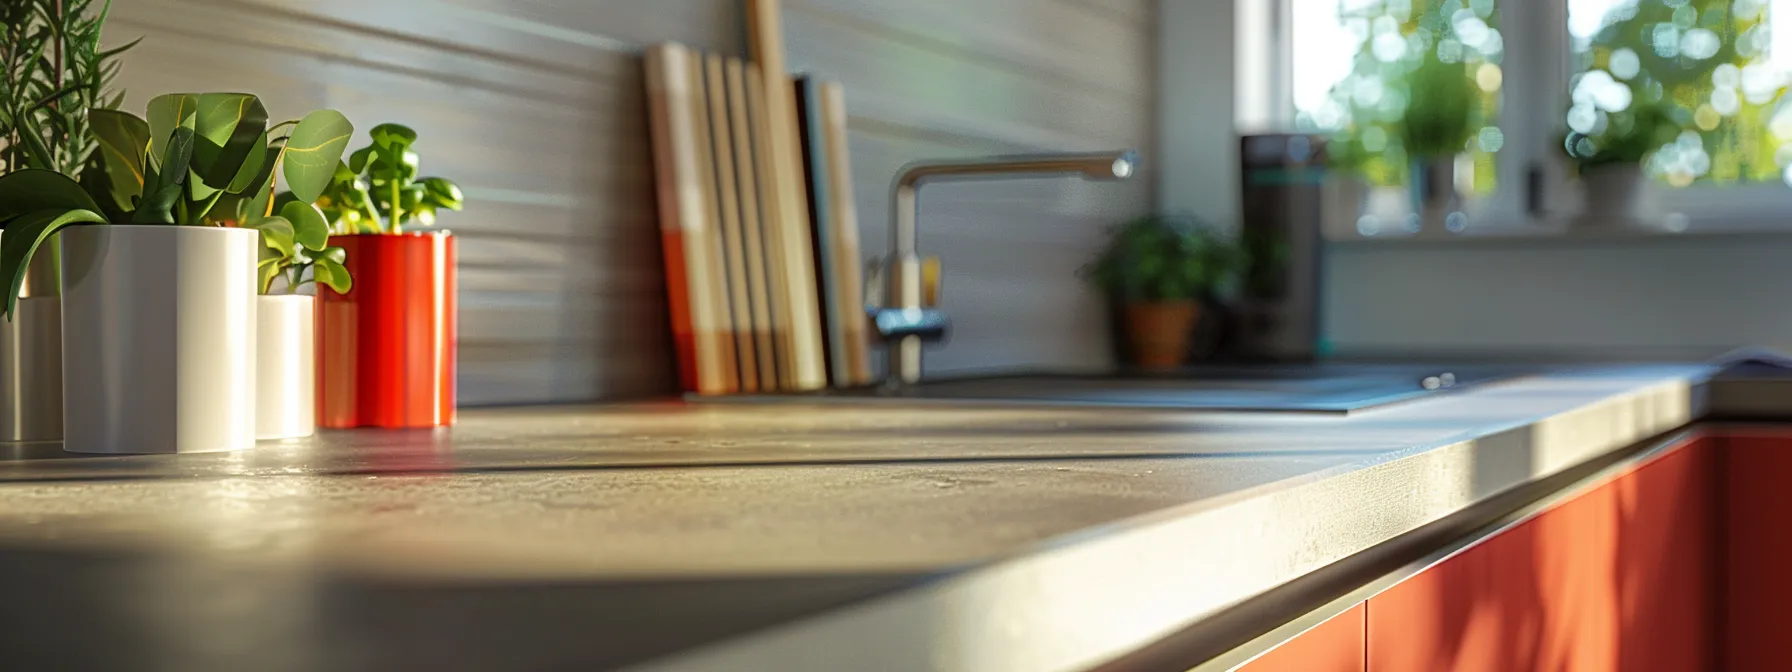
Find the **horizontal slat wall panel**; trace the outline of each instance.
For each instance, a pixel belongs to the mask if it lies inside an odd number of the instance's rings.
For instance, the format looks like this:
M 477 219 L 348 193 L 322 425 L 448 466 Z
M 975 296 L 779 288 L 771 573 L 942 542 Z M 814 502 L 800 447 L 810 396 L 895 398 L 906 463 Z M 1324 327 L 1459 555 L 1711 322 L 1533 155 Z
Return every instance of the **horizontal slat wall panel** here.
M 552 402 L 667 393 L 673 385 L 638 47 L 670 38 L 712 49 L 739 51 L 738 7 L 731 0 L 608 0 L 600 2 L 495 0 L 132 0 L 116 4 L 109 39 L 147 38 L 129 57 L 120 82 L 130 93 L 127 104 L 138 108 L 153 93 L 177 90 L 247 90 L 263 95 L 275 116 L 292 116 L 317 107 L 341 108 L 363 130 L 385 120 L 401 121 L 418 129 L 425 173 L 456 177 L 468 193 L 468 210 L 444 215 L 443 224 L 461 236 L 461 401 L 466 404 Z
M 1150 148 L 1154 107 L 1152 2 L 1057 0 L 921 0 L 897 4 L 866 0 L 789 0 L 785 13 L 792 67 L 846 82 L 856 205 L 868 256 L 886 250 L 890 218 L 890 183 L 902 165 L 917 160 L 1025 152 Z M 1068 179 L 936 185 L 922 190 L 919 249 L 940 257 L 945 271 L 940 303 L 955 321 L 952 341 L 928 354 L 928 373 L 1012 367 L 1094 367 L 1109 362 L 1107 325 L 1102 301 L 1076 274 L 1103 243 L 1107 226 L 1150 208 L 1149 162 L 1144 173 L 1130 182 L 1097 184 Z
M 740 1 L 730 0 L 131 0 L 116 3 L 109 39 L 147 38 L 129 57 L 120 82 L 134 108 L 156 93 L 178 90 L 245 90 L 260 94 L 278 118 L 325 106 L 343 110 L 364 130 L 381 121 L 402 121 L 418 129 L 425 173 L 455 177 L 468 192 L 469 207 L 442 220 L 461 237 L 461 397 L 466 404 L 550 402 L 665 394 L 673 387 L 639 48 L 667 39 L 729 54 L 743 53 Z M 888 184 L 899 166 L 913 159 L 1028 151 L 1150 145 L 1150 0 L 788 0 L 784 19 L 792 64 L 846 83 L 857 206 L 867 255 L 881 254 L 888 228 Z M 944 300 L 961 328 L 955 342 L 930 360 L 935 371 L 1007 362 L 1066 365 L 1099 361 L 1105 350 L 1098 303 L 1073 274 L 1099 244 L 1103 225 L 1147 207 L 1149 178 L 1121 185 L 1092 185 L 1063 181 L 935 187 L 924 193 L 923 248 L 943 254 L 948 273 Z

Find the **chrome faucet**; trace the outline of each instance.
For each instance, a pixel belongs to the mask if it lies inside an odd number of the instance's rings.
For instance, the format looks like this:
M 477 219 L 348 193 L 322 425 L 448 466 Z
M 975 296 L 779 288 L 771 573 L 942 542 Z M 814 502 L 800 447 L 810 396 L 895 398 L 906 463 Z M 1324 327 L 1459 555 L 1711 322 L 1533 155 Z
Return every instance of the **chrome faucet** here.
M 893 216 L 889 254 L 883 274 L 888 283 L 882 306 L 869 309 L 876 329 L 886 342 L 888 362 L 885 385 L 893 389 L 919 382 L 922 376 L 922 343 L 943 338 L 948 325 L 945 314 L 931 306 L 934 289 L 924 289 L 924 263 L 918 252 L 917 217 L 919 187 L 938 181 L 1067 175 L 1105 181 L 1125 179 L 1134 173 L 1138 164 L 1138 154 L 1129 150 L 1116 152 L 1006 156 L 954 161 L 927 161 L 908 164 L 899 173 L 893 184 Z

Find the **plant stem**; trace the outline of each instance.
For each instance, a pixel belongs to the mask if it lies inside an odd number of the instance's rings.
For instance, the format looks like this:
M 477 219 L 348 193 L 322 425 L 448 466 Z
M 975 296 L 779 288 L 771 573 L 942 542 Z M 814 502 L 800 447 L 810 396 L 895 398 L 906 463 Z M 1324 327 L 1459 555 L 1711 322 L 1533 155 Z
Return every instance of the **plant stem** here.
M 397 174 L 396 168 L 389 182 L 391 190 L 391 196 L 390 233 L 397 234 L 401 233 L 401 210 L 400 195 L 401 191 L 398 183 Z

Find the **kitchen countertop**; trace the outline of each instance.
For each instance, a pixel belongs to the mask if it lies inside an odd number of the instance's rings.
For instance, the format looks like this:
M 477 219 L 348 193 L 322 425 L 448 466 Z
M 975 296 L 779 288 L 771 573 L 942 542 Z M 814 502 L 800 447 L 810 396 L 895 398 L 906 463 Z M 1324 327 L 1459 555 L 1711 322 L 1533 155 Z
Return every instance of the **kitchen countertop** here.
M 0 558 L 0 652 L 15 663 L 153 669 L 539 669 L 634 664 L 645 670 L 1077 670 L 1104 663 L 1251 597 L 1507 491 L 1688 423 L 1704 414 L 1708 365 L 1637 365 L 1565 369 L 1347 416 L 1142 410 L 669 403 L 465 411 L 453 430 L 331 432 L 230 454 L 71 458 L 52 443 L 0 447 Z

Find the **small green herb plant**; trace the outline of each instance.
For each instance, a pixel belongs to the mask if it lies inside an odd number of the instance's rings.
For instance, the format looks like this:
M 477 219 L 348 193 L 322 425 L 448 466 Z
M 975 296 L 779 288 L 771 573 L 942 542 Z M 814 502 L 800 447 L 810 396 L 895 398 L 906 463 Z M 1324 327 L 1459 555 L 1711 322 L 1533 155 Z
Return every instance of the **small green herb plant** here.
M 1125 301 L 1146 302 L 1196 300 L 1206 298 L 1234 277 L 1242 265 L 1244 255 L 1238 245 L 1203 226 L 1191 216 L 1152 214 L 1135 218 L 1115 227 L 1108 245 L 1083 271 L 1084 276 L 1107 294 Z
M 1477 98 L 1476 86 L 1461 63 L 1448 63 L 1441 61 L 1433 49 L 1407 77 L 1412 99 L 1405 110 L 1400 129 L 1406 154 L 1415 159 L 1447 157 L 1462 153 L 1475 132 L 1473 114 Z
M 82 176 L 98 146 L 89 126 L 88 109 L 98 107 L 116 107 L 123 94 L 109 90 L 120 66 L 117 56 L 136 45 L 136 41 L 108 50 L 100 48 L 103 27 L 111 8 L 108 0 L 95 9 L 93 0 L 9 0 L 0 3 L 0 174 L 31 168 L 53 170 L 69 176 Z
M 165 94 L 149 101 L 146 119 L 116 110 L 91 109 L 89 116 L 104 161 L 103 207 L 70 176 L 49 169 L 29 169 L 0 176 L 0 224 L 6 231 L 0 238 L 0 277 L 10 284 L 4 311 L 9 319 L 29 262 L 40 246 L 63 227 L 82 224 L 206 225 L 218 203 L 230 198 L 242 212 L 241 225 L 258 229 L 269 248 L 327 236 L 327 221 L 311 202 L 328 186 L 354 127 L 336 110 L 317 110 L 298 120 L 269 125 L 266 109 L 256 96 L 241 93 Z M 273 181 L 278 169 L 298 201 L 273 212 Z
M 1642 98 L 1636 97 L 1637 102 L 1630 109 L 1606 114 L 1605 127 L 1596 133 L 1588 134 L 1569 131 L 1563 141 L 1563 149 L 1570 159 L 1582 170 L 1610 165 L 1641 164 L 1656 150 L 1673 141 L 1683 129 L 1661 105 L 1641 103 Z
M 419 177 L 420 158 L 412 148 L 417 138 L 416 131 L 403 125 L 387 123 L 374 127 L 370 132 L 372 143 L 352 153 L 345 163 L 339 165 L 329 186 L 317 203 L 339 234 L 401 234 L 406 224 L 434 225 L 438 209 L 460 211 L 464 204 L 462 191 L 453 181 L 438 177 Z

